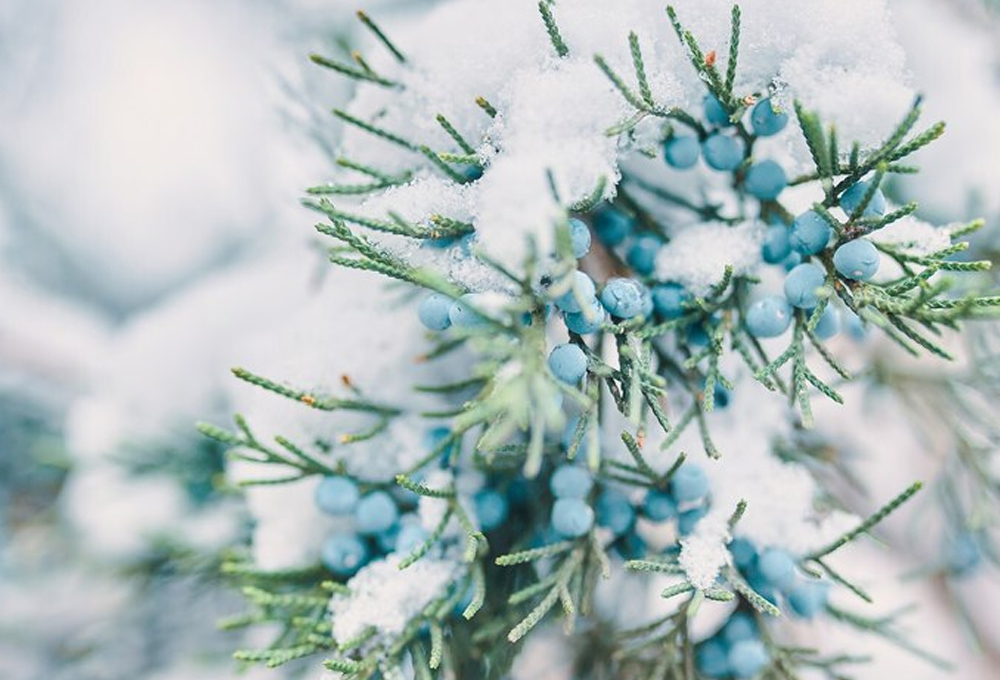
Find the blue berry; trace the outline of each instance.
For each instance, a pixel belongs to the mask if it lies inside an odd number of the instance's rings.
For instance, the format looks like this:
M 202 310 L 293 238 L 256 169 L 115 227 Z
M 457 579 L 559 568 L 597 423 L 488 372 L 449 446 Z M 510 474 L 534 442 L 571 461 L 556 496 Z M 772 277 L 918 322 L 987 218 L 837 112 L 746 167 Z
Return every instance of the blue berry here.
M 752 110 L 750 116 L 750 121 L 755 134 L 759 136 L 772 136 L 780 132 L 787 125 L 789 118 L 787 114 L 783 112 L 777 112 L 774 110 L 773 103 L 770 98 L 765 98 L 756 104 Z
M 708 512 L 707 506 L 700 506 L 695 508 L 681 512 L 678 517 L 678 532 L 682 535 L 690 534 L 694 529 L 697 524 Z
M 792 251 L 782 264 L 782 265 L 786 272 L 790 271 L 803 262 L 804 258 L 799 252 Z
M 792 320 L 792 309 L 784 298 L 777 296 L 768 296 L 756 301 L 748 308 L 746 318 L 746 326 L 751 335 L 760 338 L 771 338 L 779 336 L 787 330 Z
M 561 311 L 572 313 L 579 313 L 582 309 L 580 300 L 587 301 L 592 300 L 595 296 L 596 290 L 593 281 L 586 273 L 579 271 L 574 271 L 571 277 L 571 285 L 568 291 L 555 300 L 555 304 Z
M 727 127 L 732 125 L 728 112 L 723 105 L 713 94 L 709 93 L 703 99 L 703 107 L 706 119 L 712 124 L 718 126 Z
M 565 383 L 573 385 L 578 384 L 587 372 L 587 356 L 576 344 L 568 343 L 555 346 L 548 358 L 548 366 L 557 379 Z
M 952 575 L 959 576 L 964 576 L 972 572 L 981 563 L 983 555 L 982 550 L 975 536 L 970 533 L 964 533 L 947 541 L 945 548 L 945 566 Z
M 772 160 L 764 160 L 750 166 L 746 173 L 745 182 L 746 189 L 750 194 L 763 201 L 774 200 L 787 187 L 787 177 L 782 167 L 776 162 Z
M 600 299 L 605 309 L 614 316 L 623 319 L 628 319 L 642 313 L 644 305 L 644 286 L 634 279 L 616 277 L 608 280 L 600 294 Z
M 355 508 L 359 500 L 360 495 L 358 487 L 353 481 L 345 477 L 337 476 L 330 476 L 324 478 L 316 488 L 315 493 L 315 501 L 320 510 L 330 515 L 343 515 L 350 514 Z
M 326 568 L 336 575 L 344 577 L 352 576 L 366 563 L 369 557 L 369 552 L 366 543 L 353 533 L 340 533 L 330 536 L 323 544 L 321 550 L 321 560 Z
M 795 576 L 795 563 L 793 559 L 786 551 L 775 548 L 771 548 L 764 551 L 759 557 L 757 563 L 757 569 L 761 577 L 769 584 L 779 590 L 786 590 L 794 584 Z
M 635 511 L 628 497 L 622 492 L 612 488 L 606 488 L 599 496 L 596 503 L 596 520 L 598 525 L 609 528 L 615 536 L 621 536 L 630 530 L 635 520 Z
M 476 493 L 473 498 L 476 515 L 483 531 L 490 531 L 498 527 L 506 520 L 508 513 L 508 504 L 506 498 L 495 490 L 485 489 Z
M 383 491 L 375 491 L 362 498 L 358 503 L 355 509 L 355 516 L 359 533 L 368 535 L 375 534 L 388 530 L 395 524 L 398 518 L 398 509 L 391 496 Z
M 709 639 L 698 646 L 695 653 L 695 661 L 699 674 L 709 678 L 722 678 L 728 676 L 730 671 L 725 645 L 720 640 Z
M 714 407 L 719 409 L 723 409 L 727 407 L 731 398 L 731 394 L 729 390 L 719 382 L 717 382 L 714 387 L 713 393 Z
M 580 466 L 572 464 L 564 464 L 557 467 L 550 479 L 550 488 L 555 498 L 570 498 L 583 499 L 588 495 L 593 487 L 593 480 L 591 475 L 587 470 Z
M 832 231 L 830 224 L 817 212 L 809 210 L 796 217 L 793 223 L 790 238 L 790 244 L 793 250 L 804 255 L 813 255 L 823 250 L 829 241 Z
M 432 293 L 423 299 L 420 303 L 418 309 L 418 315 L 421 322 L 427 329 L 438 331 L 447 329 L 451 324 L 449 313 L 453 303 L 452 299 L 444 295 L 437 293 Z
M 417 522 L 405 522 L 399 529 L 395 536 L 394 548 L 395 552 L 402 554 L 408 554 L 412 552 L 426 541 L 429 535 L 425 529 Z
M 834 266 L 841 275 L 851 280 L 868 281 L 873 277 L 879 268 L 880 260 L 879 252 L 871 242 L 865 239 L 854 239 L 838 247 L 834 253 L 833 260 Z
M 563 318 L 566 326 L 572 332 L 582 335 L 593 333 L 599 330 L 606 319 L 606 313 L 602 304 L 596 298 L 591 302 L 589 312 L 565 313 Z
M 819 319 L 814 330 L 816 336 L 822 340 L 826 340 L 835 336 L 840 331 L 840 315 L 837 309 L 831 305 L 827 305 Z
M 785 225 L 770 225 L 765 232 L 762 248 L 762 256 L 764 261 L 769 264 L 779 264 L 791 254 L 791 248 L 789 230 Z
M 825 608 L 828 598 L 828 583 L 812 580 L 808 580 L 800 583 L 789 591 L 787 599 L 792 610 L 800 617 L 810 619 L 814 617 Z
M 848 216 L 852 215 L 859 207 L 870 186 L 869 182 L 859 181 L 847 189 L 840 197 L 840 206 Z M 863 212 L 863 217 L 878 217 L 884 215 L 887 207 L 886 200 L 880 188 L 876 189 L 871 199 Z
M 743 640 L 750 640 L 758 637 L 757 625 L 751 615 L 742 611 L 737 611 L 730 616 L 722 631 L 722 635 L 728 644 L 732 645 Z
M 580 220 L 572 217 L 569 221 L 569 227 L 571 243 L 571 249 L 575 258 L 579 259 L 585 256 L 589 252 L 591 245 L 591 236 L 590 231 L 586 224 Z
M 684 314 L 684 305 L 689 299 L 682 286 L 676 283 L 666 283 L 655 286 L 652 291 L 652 298 L 655 312 L 664 319 L 668 320 L 678 318 Z
M 646 494 L 643 503 L 643 512 L 646 517 L 655 522 L 665 521 L 673 518 L 677 516 L 677 504 L 673 497 L 669 494 L 656 489 L 650 489 Z
M 448 427 L 442 426 L 427 429 L 422 439 L 423 448 L 428 452 L 433 451 L 446 439 L 451 435 L 451 431 Z M 442 457 L 446 457 L 450 453 L 451 447 L 449 444 L 442 452 Z
M 594 511 L 586 502 L 578 498 L 560 498 L 553 504 L 552 515 L 552 526 L 556 533 L 564 538 L 576 538 L 584 535 L 592 528 L 594 521 Z
M 489 323 L 487 319 L 472 309 L 469 304 L 480 308 L 482 296 L 475 293 L 468 293 L 453 302 L 449 310 L 449 318 L 452 325 L 462 328 L 469 328 L 483 326 Z
M 825 283 L 825 273 L 819 266 L 809 263 L 804 263 L 797 266 L 789 272 L 784 281 L 784 292 L 788 301 L 792 306 L 802 309 L 812 309 L 819 303 L 818 291 Z
M 679 135 L 672 137 L 665 142 L 664 147 L 664 157 L 669 166 L 679 169 L 687 169 L 692 167 L 697 163 L 700 153 L 700 145 L 696 136 L 690 135 Z
M 652 273 L 655 267 L 655 260 L 658 252 L 662 245 L 662 241 L 657 236 L 647 235 L 640 236 L 634 240 L 627 253 L 626 258 L 629 265 L 638 273 L 642 275 L 648 275 Z
M 596 213 L 594 219 L 594 226 L 598 239 L 607 246 L 613 247 L 621 244 L 632 232 L 634 228 L 634 220 L 618 210 L 613 208 L 605 208 Z
M 743 640 L 735 644 L 729 649 L 727 659 L 730 671 L 735 678 L 751 678 L 757 675 L 768 663 L 770 659 L 764 644 L 758 640 Z
M 699 466 L 688 464 L 680 467 L 673 475 L 670 482 L 672 494 L 679 504 L 689 503 L 702 499 L 709 491 L 709 481 L 703 470 Z
M 741 139 L 724 135 L 719 132 L 708 137 L 702 144 L 702 151 L 707 165 L 715 170 L 724 171 L 733 171 L 742 163 L 745 147 Z
M 729 543 L 728 548 L 736 567 L 742 571 L 748 570 L 753 564 L 757 556 L 756 548 L 750 541 L 744 538 L 735 538 Z

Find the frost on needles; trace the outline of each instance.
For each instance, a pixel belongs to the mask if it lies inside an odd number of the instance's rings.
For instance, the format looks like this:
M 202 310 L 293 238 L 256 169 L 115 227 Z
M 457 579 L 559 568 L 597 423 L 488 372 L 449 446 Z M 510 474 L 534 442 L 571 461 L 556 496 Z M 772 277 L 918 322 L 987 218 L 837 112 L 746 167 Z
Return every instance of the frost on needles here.
M 359 83 L 353 103 L 333 113 L 347 125 L 336 177 L 307 191 L 337 280 L 354 297 L 308 308 L 285 332 L 299 343 L 291 376 L 238 367 L 234 375 L 255 388 L 233 430 L 202 424 L 203 433 L 230 446 L 230 476 L 246 488 L 256 521 L 251 551 L 224 564 L 253 606 L 227 626 L 278 625 L 271 645 L 237 652 L 237 659 L 274 666 L 308 656 L 344 677 L 505 677 L 526 640 L 555 621 L 587 643 L 592 676 L 630 678 L 794 678 L 811 667 L 836 678 L 858 660 L 840 650 L 808 650 L 788 643 L 784 628 L 824 616 L 912 648 L 892 616 L 871 615 L 860 574 L 842 573 L 830 556 L 867 533 L 920 489 L 915 482 L 866 518 L 848 514 L 788 445 L 814 424 L 814 399 L 840 401 L 869 334 L 883 334 L 913 355 L 950 357 L 946 339 L 968 320 L 993 315 L 1000 298 L 979 292 L 985 263 L 961 258 L 974 224 L 933 227 L 890 199 L 893 174 L 917 172 L 909 156 L 941 135 L 944 125 L 920 123 L 920 99 L 901 85 L 902 60 L 880 2 L 822 3 L 798 13 L 761 1 L 735 7 L 698 1 L 664 9 L 648 2 L 507 3 L 484 12 L 482 3 L 455 0 L 391 32 L 359 13 L 372 35 L 370 54 L 312 60 Z M 612 594 L 639 577 L 638 594 L 623 607 Z M 714 613 L 717 624 L 708 633 L 697 621 Z

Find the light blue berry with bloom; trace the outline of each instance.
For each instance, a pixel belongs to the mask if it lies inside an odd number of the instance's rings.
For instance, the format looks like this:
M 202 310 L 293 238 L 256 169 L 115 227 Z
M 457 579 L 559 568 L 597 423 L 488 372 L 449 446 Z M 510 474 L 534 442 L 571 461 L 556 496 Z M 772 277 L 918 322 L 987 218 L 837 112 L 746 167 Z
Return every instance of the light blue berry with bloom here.
M 578 384 L 586 374 L 588 361 L 586 355 L 578 345 L 571 343 L 566 343 L 556 346 L 550 353 L 548 359 L 548 366 L 557 379 L 565 383 L 573 385 Z
M 596 520 L 598 525 L 610 529 L 615 536 L 620 536 L 626 533 L 632 528 L 635 518 L 635 510 L 627 495 L 615 488 L 605 488 L 598 497 L 596 503 Z
M 576 218 L 569 219 L 569 231 L 573 256 L 577 259 L 583 258 L 589 251 L 591 247 L 591 235 L 588 226 L 582 221 Z
M 782 167 L 777 162 L 768 159 L 755 163 L 749 167 L 745 176 L 744 185 L 748 193 L 763 201 L 770 201 L 776 199 L 781 192 L 787 187 L 787 177 Z
M 355 516 L 358 532 L 367 535 L 376 534 L 390 529 L 398 521 L 398 508 L 390 495 L 383 491 L 375 491 L 361 498 L 355 509 Z
M 652 299 L 655 313 L 665 320 L 678 318 L 684 314 L 684 305 L 690 298 L 681 284 L 671 282 L 657 285 L 652 290 Z
M 634 231 L 634 220 L 619 210 L 607 207 L 595 213 L 594 222 L 594 229 L 599 240 L 607 246 L 613 247 L 621 244 Z
M 329 476 L 324 478 L 316 488 L 314 498 L 316 504 L 322 512 L 332 515 L 346 515 L 353 512 L 360 498 L 360 494 L 357 484 L 349 478 L 341 476 Z
M 509 509 L 507 500 L 503 495 L 492 489 L 482 489 L 473 496 L 473 500 L 476 516 L 483 531 L 490 531 L 502 525 L 507 518 Z
M 732 614 L 722 629 L 722 634 L 727 644 L 732 645 L 740 641 L 754 639 L 758 637 L 758 633 L 757 626 L 752 616 L 744 611 L 737 611 Z
M 785 278 L 784 285 L 784 292 L 787 300 L 792 306 L 802 309 L 811 309 L 816 307 L 819 301 L 818 292 L 823 286 L 825 282 L 825 272 L 817 265 L 810 263 L 803 263 L 792 269 Z
M 345 577 L 352 576 L 369 560 L 369 551 L 365 542 L 354 533 L 339 533 L 331 536 L 325 540 L 321 548 L 321 560 L 325 567 L 338 576 Z
M 439 293 L 432 293 L 421 301 L 418 307 L 418 316 L 422 324 L 430 330 L 441 331 L 451 326 L 450 312 L 453 302 L 451 298 Z
M 699 506 L 682 512 L 678 515 L 678 531 L 682 536 L 690 534 L 694 529 L 699 521 L 709 512 L 707 506 Z
M 742 163 L 745 149 L 743 141 L 739 138 L 730 136 L 720 133 L 715 133 L 702 142 L 702 151 L 706 164 L 713 169 L 721 171 L 733 171 Z
M 743 640 L 731 646 L 728 652 L 727 659 L 730 671 L 733 677 L 742 679 L 747 678 L 752 678 L 759 674 L 770 661 L 770 657 L 764 645 L 761 641 L 754 639 L 752 640 Z
M 402 554 L 409 554 L 426 541 L 429 535 L 427 531 L 416 521 L 403 523 L 396 534 L 395 539 L 394 548 L 395 552 Z
M 803 255 L 813 255 L 818 253 L 826 247 L 832 234 L 832 227 L 820 214 L 813 210 L 809 210 L 796 217 L 793 223 L 790 236 L 790 244 L 793 250 Z
M 555 300 L 556 307 L 565 312 L 576 313 L 582 310 L 580 300 L 588 301 L 594 299 L 596 292 L 596 288 L 592 279 L 585 273 L 577 270 L 573 272 L 570 278 L 572 279 L 570 289 L 565 293 Z
M 644 299 L 644 285 L 632 278 L 615 277 L 608 280 L 600 294 L 600 300 L 604 307 L 611 315 L 623 319 L 629 319 L 642 313 L 645 304 Z
M 677 504 L 673 496 L 663 491 L 656 489 L 650 489 L 645 495 L 642 508 L 645 516 L 649 519 L 655 522 L 660 522 L 672 519 L 677 516 Z
M 811 619 L 824 610 L 828 601 L 829 587 L 827 583 L 814 580 L 806 580 L 799 583 L 788 592 L 787 599 L 790 607 L 800 618 Z
M 771 338 L 780 336 L 789 328 L 792 318 L 792 309 L 785 298 L 777 296 L 768 296 L 758 300 L 751 304 L 747 311 L 746 320 L 746 326 L 751 335 L 758 338 Z
M 589 312 L 565 313 L 563 317 L 566 327 L 573 332 L 582 335 L 593 333 L 599 330 L 601 326 L 607 319 L 607 315 L 603 306 L 599 300 L 595 298 L 590 304 Z
M 827 305 L 819 319 L 814 330 L 815 335 L 822 340 L 827 340 L 833 337 L 839 333 L 841 325 L 840 313 L 836 308 L 831 305 Z
M 674 135 L 664 143 L 664 157 L 667 164 L 677 169 L 689 169 L 696 164 L 700 155 L 700 145 L 697 137 L 690 135 Z
M 592 489 L 594 484 L 592 476 L 585 468 L 574 464 L 564 464 L 557 467 L 550 479 L 550 489 L 556 498 L 571 498 L 582 499 L 588 496 Z
M 866 239 L 859 238 L 840 245 L 834 252 L 833 261 L 835 267 L 840 274 L 846 278 L 861 281 L 869 281 L 878 270 L 880 262 L 880 254 L 872 242 Z
M 776 589 L 784 591 L 790 589 L 794 584 L 796 575 L 794 560 L 787 551 L 776 548 L 769 548 L 760 555 L 757 562 L 757 570 L 762 578 Z
M 784 261 L 792 252 L 790 240 L 789 228 L 781 224 L 769 226 L 765 232 L 762 247 L 762 257 L 765 262 L 769 264 L 778 264 Z
M 783 130 L 788 123 L 789 117 L 787 113 L 775 111 L 773 104 L 770 98 L 765 98 L 758 102 L 751 111 L 750 118 L 751 125 L 755 134 L 759 136 L 773 136 Z
M 489 323 L 487 318 L 473 310 L 472 306 L 479 307 L 482 297 L 475 293 L 468 293 L 453 302 L 449 310 L 449 318 L 452 325 L 461 328 L 467 328 L 480 327 Z
M 840 198 L 840 206 L 847 215 L 852 215 L 860 206 L 870 186 L 870 182 L 864 181 L 859 181 L 844 191 Z M 863 212 L 862 217 L 878 217 L 885 214 L 887 207 L 886 199 L 881 189 L 876 189 L 871 199 Z
M 723 678 L 729 675 L 730 671 L 728 660 L 727 650 L 722 641 L 714 638 L 705 641 L 696 648 L 695 655 L 695 662 L 698 672 L 702 675 L 709 678 Z
M 728 112 L 724 106 L 715 95 L 708 93 L 703 99 L 703 108 L 705 117 L 711 124 L 722 127 L 727 127 L 732 125 Z
M 630 246 L 626 255 L 626 262 L 639 274 L 644 275 L 648 275 L 652 273 L 654 269 L 656 256 L 663 243 L 661 239 L 653 235 L 645 234 L 636 238 Z
M 689 503 L 700 500 L 709 492 L 709 481 L 704 471 L 698 466 L 691 464 L 681 466 L 673 475 L 670 481 L 671 492 L 679 504 Z
M 578 498 L 560 498 L 553 504 L 552 515 L 552 527 L 557 534 L 564 538 L 577 538 L 586 534 L 593 527 L 594 519 L 594 511 L 586 502 Z

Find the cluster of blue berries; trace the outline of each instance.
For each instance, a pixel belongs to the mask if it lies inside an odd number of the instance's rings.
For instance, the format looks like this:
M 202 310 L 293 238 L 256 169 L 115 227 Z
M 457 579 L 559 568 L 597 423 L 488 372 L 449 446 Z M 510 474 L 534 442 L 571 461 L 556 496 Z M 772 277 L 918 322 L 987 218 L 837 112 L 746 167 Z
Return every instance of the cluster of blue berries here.
M 790 228 L 781 223 L 771 225 L 766 232 L 762 248 L 764 262 L 783 265 L 789 270 L 784 282 L 784 297 L 770 296 L 758 300 L 748 308 L 745 322 L 750 333 L 761 339 L 781 336 L 791 324 L 794 309 L 813 310 L 820 302 L 820 292 L 826 282 L 826 271 L 813 262 L 802 262 L 803 258 L 819 254 L 826 248 L 833 234 L 832 228 L 825 218 L 814 210 L 809 210 L 795 218 Z M 834 269 L 847 280 L 868 281 L 876 274 L 880 263 L 879 252 L 872 242 L 864 238 L 856 238 L 840 244 L 833 253 Z M 827 306 L 814 331 L 820 339 L 828 339 L 840 330 L 840 315 L 835 307 Z M 846 213 L 851 214 L 858 209 L 869 188 L 868 182 L 859 181 L 844 192 L 839 203 Z M 864 212 L 865 217 L 883 215 L 887 204 L 881 190 L 876 189 Z
M 826 607 L 829 584 L 799 575 L 793 557 L 786 551 L 772 547 L 761 551 L 745 538 L 735 538 L 729 547 L 735 565 L 747 582 L 761 595 L 776 605 L 781 597 L 792 612 L 801 618 L 812 619 Z M 769 665 L 771 658 L 766 645 L 762 639 L 757 621 L 750 611 L 740 608 L 733 613 L 719 631 L 699 645 L 695 652 L 698 671 L 707 678 L 754 678 Z
M 664 158 L 669 166 L 679 169 L 688 169 L 696 166 L 699 156 L 703 157 L 707 166 L 717 171 L 728 172 L 735 171 L 743 165 L 747 148 L 744 138 L 730 130 L 735 124 L 721 102 L 713 94 L 707 94 L 703 101 L 704 117 L 709 126 L 709 133 L 701 140 L 693 134 L 672 134 L 664 143 Z M 783 168 L 775 161 L 769 159 L 750 164 L 743 177 L 743 186 L 748 193 L 762 201 L 773 201 L 787 187 L 788 181 Z M 786 127 L 789 119 L 786 113 L 775 110 L 774 103 L 769 97 L 756 103 L 750 114 L 750 126 L 755 136 L 763 137 L 776 135 Z
M 650 489 L 645 495 L 642 505 L 642 511 L 645 517 L 654 522 L 662 522 L 676 520 L 679 534 L 684 535 L 691 533 L 696 525 L 709 511 L 709 485 L 708 478 L 700 467 L 690 464 L 684 464 L 674 473 L 666 490 Z
M 696 647 L 696 665 L 701 675 L 710 678 L 754 678 L 770 663 L 770 655 L 760 636 L 759 626 L 750 612 L 742 610 L 736 610 L 716 634 Z
M 828 583 L 802 575 L 797 568 L 795 559 L 786 551 L 779 548 L 768 548 L 760 551 L 749 541 L 743 538 L 736 538 L 730 543 L 729 547 L 735 565 L 747 582 L 761 595 L 776 605 L 783 598 L 792 612 L 801 618 L 811 619 L 823 611 L 827 604 L 829 587 Z
M 343 476 L 328 476 L 321 481 L 315 492 L 315 501 L 320 510 L 329 515 L 341 517 L 353 516 L 354 531 L 344 530 L 336 531 L 324 541 L 321 551 L 321 561 L 334 574 L 341 577 L 351 577 L 373 557 L 393 551 L 407 552 L 423 542 L 427 536 L 416 517 L 408 517 L 401 521 L 400 507 L 389 492 L 381 490 L 375 490 L 363 495 L 355 481 Z

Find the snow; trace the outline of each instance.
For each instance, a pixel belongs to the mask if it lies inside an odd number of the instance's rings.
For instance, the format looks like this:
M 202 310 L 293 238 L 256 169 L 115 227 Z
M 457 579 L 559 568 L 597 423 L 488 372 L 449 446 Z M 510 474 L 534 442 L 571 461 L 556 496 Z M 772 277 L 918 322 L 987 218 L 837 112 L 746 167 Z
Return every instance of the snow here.
M 449 585 L 460 575 L 462 568 L 460 563 L 425 557 L 403 570 L 399 570 L 400 556 L 390 555 L 383 560 L 374 561 L 358 572 L 347 584 L 351 591 L 349 595 L 333 595 L 329 607 L 332 618 L 334 639 L 341 643 L 354 639 L 370 627 L 374 627 L 377 633 L 376 641 L 389 640 L 401 633 L 409 621 L 435 599 L 441 596 Z
M 919 256 L 925 256 L 946 249 L 952 245 L 950 228 L 946 227 L 936 227 L 916 217 L 909 215 L 873 233 L 870 238 L 874 242 L 892 246 L 906 253 Z
M 520 266 L 526 237 L 534 238 L 543 253 L 552 247 L 552 226 L 568 205 L 589 195 L 601 177 L 606 179 L 605 197 L 613 196 L 620 175 L 619 162 L 629 154 L 630 142 L 607 136 L 607 130 L 631 114 L 629 106 L 592 61 L 598 53 L 630 84 L 634 79 L 628 49 L 628 31 L 637 31 L 652 90 L 663 105 L 698 108 L 704 89 L 671 30 L 661 4 L 645 0 L 620 3 L 609 13 L 604 2 L 586 0 L 554 8 L 555 18 L 570 50 L 567 59 L 556 58 L 532 3 L 510 3 L 491 9 L 489 21 L 481 21 L 481 4 L 475 0 L 454 0 L 391 32 L 414 66 L 400 66 L 385 55 L 372 55 L 374 69 L 403 83 L 403 92 L 364 86 L 347 110 L 394 132 L 407 130 L 410 140 L 451 151 L 454 145 L 435 124 L 433 116 L 443 112 L 470 141 L 487 164 L 483 177 L 467 187 L 441 180 L 434 187 L 442 196 L 423 198 L 433 205 L 448 204 L 444 194 L 461 194 L 461 214 L 470 213 L 485 252 L 509 266 Z M 743 5 L 743 60 L 736 91 L 759 92 L 776 82 L 784 98 L 797 97 L 838 126 L 843 138 L 857 139 L 868 149 L 888 132 L 886 122 L 902 117 L 913 95 L 903 73 L 903 55 L 894 38 L 888 13 L 883 2 L 818 2 L 809 11 L 789 12 L 760 0 Z M 390 171 L 429 166 L 412 152 L 350 126 L 344 133 L 343 153 Z M 721 54 L 728 39 L 729 2 L 680 2 L 677 13 L 706 49 L 716 48 Z M 366 207 L 387 211 L 396 203 L 413 208 L 406 191 L 395 191 L 366 201 Z M 492 120 L 472 104 L 477 96 L 484 96 L 499 112 Z M 788 147 L 801 168 L 808 158 L 804 144 L 797 140 Z M 652 130 L 646 126 L 637 135 L 647 143 Z
M 764 230 L 763 225 L 755 221 L 748 221 L 732 227 L 721 223 L 701 223 L 691 224 L 675 233 L 669 242 L 659 250 L 655 263 L 657 280 L 678 282 L 694 295 L 706 295 L 711 287 L 722 280 L 727 265 L 733 267 L 733 274 L 738 276 L 751 273 L 760 262 L 760 253 Z
M 714 586 L 722 568 L 729 562 L 729 554 L 725 546 L 730 537 L 726 519 L 717 514 L 710 518 L 704 518 L 697 524 L 694 533 L 689 537 L 680 540 L 681 550 L 678 560 L 686 575 L 689 582 L 697 589 L 704 590 Z

